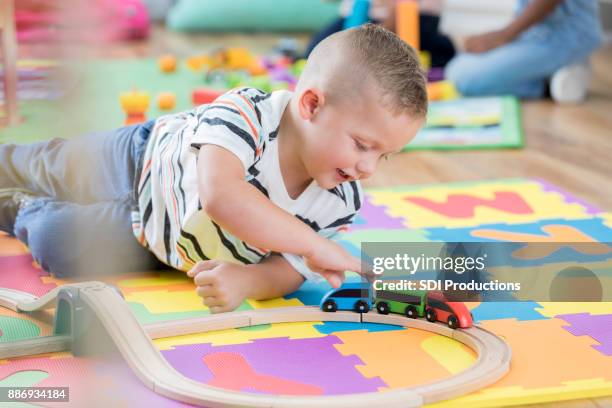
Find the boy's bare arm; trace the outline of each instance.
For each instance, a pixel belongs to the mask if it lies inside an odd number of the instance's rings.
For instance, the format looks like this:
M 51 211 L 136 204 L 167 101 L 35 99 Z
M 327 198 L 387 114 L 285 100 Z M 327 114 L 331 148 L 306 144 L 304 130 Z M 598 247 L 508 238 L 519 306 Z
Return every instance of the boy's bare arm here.
M 198 160 L 198 187 L 202 207 L 211 218 L 229 232 L 242 240 L 258 247 L 277 252 L 287 252 L 307 256 L 314 250 L 315 243 L 321 238 L 311 228 L 274 204 L 257 189 L 244 180 L 244 167 L 237 157 L 226 149 L 213 145 L 205 145 L 200 148 Z
M 203 145 L 200 149 L 198 160 L 198 181 L 200 198 L 203 208 L 212 219 L 233 235 L 250 244 L 271 252 L 290 253 L 305 257 L 311 269 L 323 274 L 334 285 L 338 283 L 337 279 L 329 279 L 332 274 L 342 274 L 346 270 L 360 272 L 361 268 L 360 260 L 350 255 L 339 245 L 320 236 L 307 225 L 273 203 L 253 186 L 244 180 L 244 166 L 235 155 L 224 148 L 214 145 Z
M 260 263 L 245 266 L 248 272 L 252 274 L 252 284 L 247 295 L 247 298 L 262 300 L 274 298 L 286 295 L 295 291 L 301 286 L 304 281 L 303 276 L 295 270 L 287 260 L 281 255 L 272 255 Z

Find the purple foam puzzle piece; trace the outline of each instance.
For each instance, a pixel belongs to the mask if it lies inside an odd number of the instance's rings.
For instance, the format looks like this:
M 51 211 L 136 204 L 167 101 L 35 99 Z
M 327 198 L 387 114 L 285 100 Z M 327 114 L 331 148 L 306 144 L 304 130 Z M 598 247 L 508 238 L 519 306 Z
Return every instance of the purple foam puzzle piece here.
M 584 201 L 579 199 L 560 189 L 552 184 L 545 181 L 541 179 L 536 179 L 537 182 L 542 185 L 543 191 L 554 192 L 559 194 L 564 197 L 565 201 L 568 203 L 575 203 L 580 205 L 584 207 L 587 214 L 595 215 L 603 212 L 596 207 Z
M 368 195 L 366 193 L 363 204 L 359 212 L 359 217 L 366 222 L 364 223 L 356 223 L 351 226 L 351 231 L 355 231 L 365 229 L 377 228 L 382 229 L 405 229 L 402 219 L 389 216 L 385 211 L 385 207 L 372 204 Z
M 203 361 L 203 357 L 210 353 L 223 352 L 238 353 L 244 357 L 256 372 L 305 384 L 319 386 L 326 395 L 373 392 L 386 385 L 379 377 L 365 378 L 354 366 L 364 364 L 357 356 L 344 356 L 333 346 L 342 342 L 337 336 L 325 336 L 325 337 L 301 339 L 275 338 L 255 340 L 251 343 L 217 346 L 206 344 L 181 345 L 169 350 L 163 350 L 162 353 L 171 365 L 184 375 L 194 380 L 206 383 L 212 380 L 212 374 Z
M 601 344 L 592 346 L 606 356 L 612 356 L 612 314 L 597 315 L 593 315 L 586 313 L 573 314 L 557 315 L 556 317 L 568 322 L 572 326 L 563 326 L 567 331 L 577 336 L 588 335 Z

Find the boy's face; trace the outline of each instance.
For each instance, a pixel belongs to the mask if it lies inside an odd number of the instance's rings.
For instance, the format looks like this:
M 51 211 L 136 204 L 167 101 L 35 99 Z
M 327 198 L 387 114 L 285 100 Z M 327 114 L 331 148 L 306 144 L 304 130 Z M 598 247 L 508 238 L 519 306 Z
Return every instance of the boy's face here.
M 315 90 L 309 95 L 307 89 L 300 98 L 300 112 L 303 119 L 307 119 L 304 144 L 301 158 L 309 175 L 324 189 L 330 189 L 345 181 L 360 180 L 368 178 L 376 171 L 378 164 L 391 154 L 399 151 L 412 140 L 424 122 L 422 118 L 415 119 L 407 114 L 394 115 L 378 102 L 379 98 L 374 90 L 362 90 L 360 99 L 332 105 L 326 104 L 322 94 Z

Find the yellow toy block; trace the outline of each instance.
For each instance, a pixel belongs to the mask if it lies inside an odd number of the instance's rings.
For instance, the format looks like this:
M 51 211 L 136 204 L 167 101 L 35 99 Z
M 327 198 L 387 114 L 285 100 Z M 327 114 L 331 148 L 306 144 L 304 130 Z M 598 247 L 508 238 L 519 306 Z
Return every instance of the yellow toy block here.
M 428 71 L 431 67 L 431 54 L 427 51 L 420 50 L 418 54 L 420 63 L 422 67 L 425 71 Z

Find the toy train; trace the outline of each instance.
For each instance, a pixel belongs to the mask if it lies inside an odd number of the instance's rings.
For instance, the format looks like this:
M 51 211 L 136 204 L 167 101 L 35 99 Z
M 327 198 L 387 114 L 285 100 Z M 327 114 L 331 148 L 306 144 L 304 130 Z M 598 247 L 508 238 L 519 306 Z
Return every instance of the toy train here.
M 328 292 L 322 299 L 320 305 L 321 309 L 326 312 L 334 312 L 338 310 L 352 310 L 358 313 L 366 313 L 374 307 L 381 314 L 396 313 L 405 315 L 410 318 L 424 317 L 431 322 L 439 321 L 445 323 L 452 329 L 472 327 L 473 321 L 472 314 L 462 302 L 453 302 L 446 300 L 442 292 L 432 291 L 404 290 L 393 291 L 385 290 L 377 290 L 374 295 L 369 283 L 359 282 L 357 283 L 345 283 L 339 288 Z

